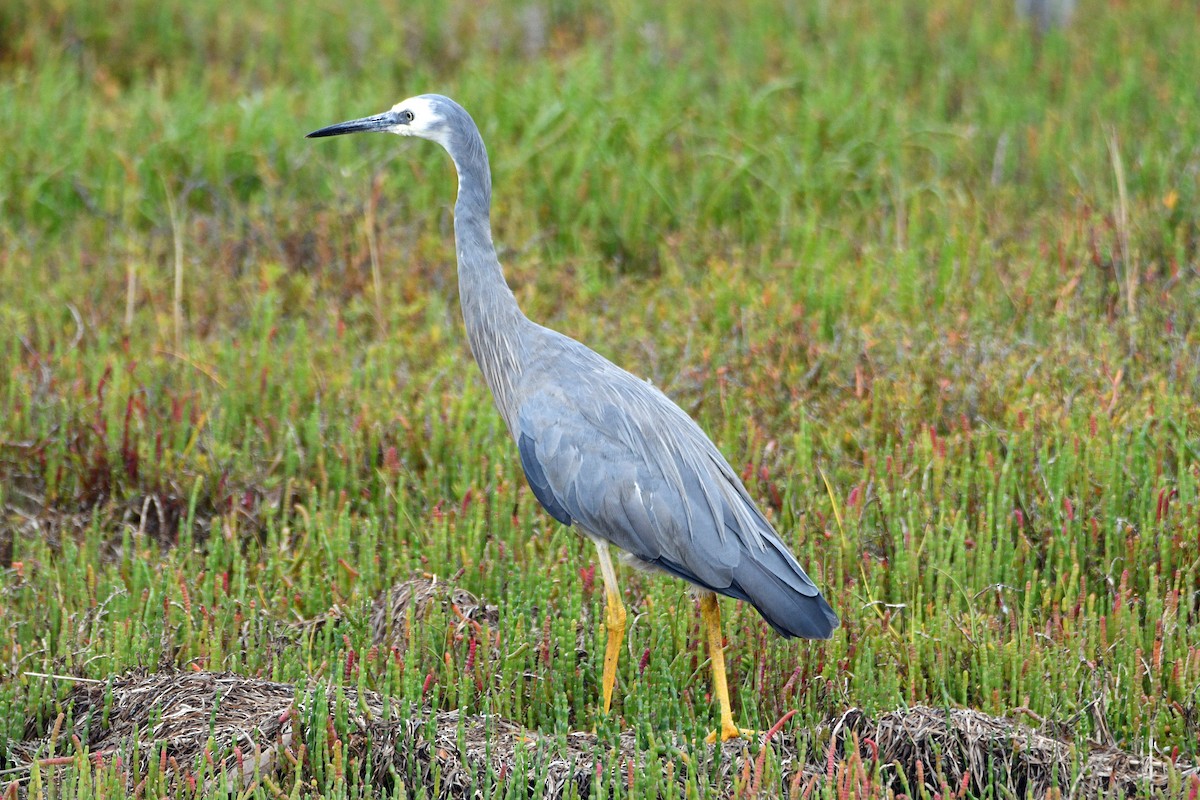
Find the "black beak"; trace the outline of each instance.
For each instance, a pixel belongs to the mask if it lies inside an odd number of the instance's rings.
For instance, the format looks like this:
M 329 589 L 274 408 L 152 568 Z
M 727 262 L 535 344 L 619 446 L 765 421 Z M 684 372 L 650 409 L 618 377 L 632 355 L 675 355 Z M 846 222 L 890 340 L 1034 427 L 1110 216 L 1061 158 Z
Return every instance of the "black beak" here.
M 383 131 L 399 123 L 398 116 L 390 111 L 381 114 L 340 123 L 332 125 L 319 129 L 307 134 L 305 138 L 320 138 L 360 132 Z

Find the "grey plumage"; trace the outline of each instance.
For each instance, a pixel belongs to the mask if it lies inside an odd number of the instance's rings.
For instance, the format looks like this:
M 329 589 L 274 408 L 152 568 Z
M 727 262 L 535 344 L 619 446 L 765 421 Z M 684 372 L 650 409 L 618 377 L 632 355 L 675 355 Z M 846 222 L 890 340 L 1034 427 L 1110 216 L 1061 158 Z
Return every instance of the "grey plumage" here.
M 526 476 L 537 499 L 555 519 L 622 550 L 635 562 L 670 573 L 702 588 L 750 602 L 781 635 L 827 639 L 839 623 L 836 615 L 755 504 L 729 464 L 694 421 L 663 393 L 578 342 L 526 319 L 505 281 L 492 242 L 490 226 L 490 174 L 485 146 L 471 117 L 458 103 L 438 95 L 423 95 L 403 102 L 384 114 L 322 129 L 309 136 L 325 136 L 364 130 L 379 130 L 437 140 L 450 154 L 458 171 L 459 187 L 455 210 L 455 236 L 461 304 L 470 347 L 517 446 Z

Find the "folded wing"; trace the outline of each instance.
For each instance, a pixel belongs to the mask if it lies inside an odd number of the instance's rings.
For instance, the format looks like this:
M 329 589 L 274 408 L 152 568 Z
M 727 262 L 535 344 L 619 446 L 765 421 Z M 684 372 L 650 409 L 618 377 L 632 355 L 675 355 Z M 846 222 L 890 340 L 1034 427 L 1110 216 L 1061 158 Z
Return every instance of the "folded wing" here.
M 695 423 L 660 391 L 634 378 L 614 380 L 609 374 L 603 382 L 576 393 L 560 385 L 549 385 L 526 396 L 519 407 L 514 431 L 524 471 L 537 499 L 555 519 L 615 545 L 641 561 L 709 590 L 750 602 L 777 631 L 783 635 L 817 639 L 828 638 L 839 623 L 830 606 L 755 505 L 728 463 Z

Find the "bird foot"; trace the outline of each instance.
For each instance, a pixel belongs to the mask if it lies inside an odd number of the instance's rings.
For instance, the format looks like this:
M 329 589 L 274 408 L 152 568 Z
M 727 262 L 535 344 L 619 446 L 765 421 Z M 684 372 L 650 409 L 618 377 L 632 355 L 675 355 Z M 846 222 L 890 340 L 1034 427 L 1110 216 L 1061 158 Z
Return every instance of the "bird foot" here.
M 714 744 L 718 741 L 723 742 L 736 738 L 749 739 L 757 738 L 763 734 L 763 731 L 738 727 L 729 723 L 722 726 L 720 730 L 715 730 L 709 733 L 705 740 L 706 744 Z

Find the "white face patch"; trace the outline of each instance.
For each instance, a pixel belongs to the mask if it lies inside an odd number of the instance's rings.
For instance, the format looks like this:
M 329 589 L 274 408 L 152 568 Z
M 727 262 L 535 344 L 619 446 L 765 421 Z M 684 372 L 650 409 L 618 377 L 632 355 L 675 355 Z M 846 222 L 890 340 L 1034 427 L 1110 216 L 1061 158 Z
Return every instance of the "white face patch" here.
M 394 113 L 404 115 L 406 111 L 412 115 L 411 121 L 393 126 L 389 131 L 404 136 L 414 136 L 431 140 L 447 147 L 448 138 L 443 117 L 436 111 L 434 105 L 428 100 L 422 97 L 412 97 L 397 104 L 390 110 Z

